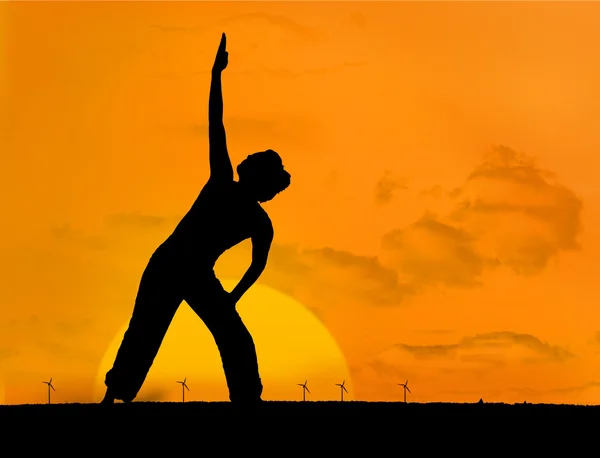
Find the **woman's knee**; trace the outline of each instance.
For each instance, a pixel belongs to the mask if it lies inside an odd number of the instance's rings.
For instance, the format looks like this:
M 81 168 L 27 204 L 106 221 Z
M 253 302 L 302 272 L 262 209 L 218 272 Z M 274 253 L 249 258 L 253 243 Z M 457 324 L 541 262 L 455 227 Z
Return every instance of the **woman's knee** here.
M 237 347 L 242 346 L 254 348 L 254 342 L 252 336 L 247 328 L 241 320 L 241 319 L 230 318 L 228 319 L 224 319 L 219 323 L 212 327 L 210 329 L 217 342 L 220 346 L 226 346 L 231 345 Z

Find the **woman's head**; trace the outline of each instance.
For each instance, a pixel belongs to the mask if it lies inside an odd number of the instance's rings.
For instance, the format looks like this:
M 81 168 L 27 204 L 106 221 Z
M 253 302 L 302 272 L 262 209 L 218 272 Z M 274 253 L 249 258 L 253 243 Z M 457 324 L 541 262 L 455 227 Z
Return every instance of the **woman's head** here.
M 270 200 L 276 195 L 288 187 L 291 181 L 291 175 L 284 168 L 281 158 L 277 152 L 270 150 L 255 153 L 250 155 L 236 167 L 240 183 L 244 185 L 253 195 L 258 202 L 265 202 Z

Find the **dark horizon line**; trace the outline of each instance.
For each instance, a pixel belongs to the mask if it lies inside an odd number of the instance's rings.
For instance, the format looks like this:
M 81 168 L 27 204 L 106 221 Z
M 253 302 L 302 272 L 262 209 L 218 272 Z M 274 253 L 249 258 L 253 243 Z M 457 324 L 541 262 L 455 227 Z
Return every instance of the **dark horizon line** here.
M 498 402 L 490 401 L 457 402 L 445 401 L 418 402 L 390 401 L 336 400 L 263 400 L 264 403 L 297 403 L 301 404 L 310 403 L 333 403 L 340 404 L 344 403 L 381 404 L 401 404 L 432 405 L 474 405 L 478 404 L 493 405 L 518 406 L 526 405 L 529 406 L 558 406 L 581 407 L 600 407 L 600 404 L 580 404 L 550 403 L 517 402 L 511 403 L 500 401 Z M 0 404 L 0 408 L 5 407 L 32 406 L 86 405 L 97 405 L 97 402 L 66 402 L 49 404 L 40 402 L 38 403 L 14 404 Z M 130 403 L 116 403 L 121 405 L 132 404 L 168 404 L 185 404 L 180 401 L 163 401 L 135 400 Z M 187 404 L 199 403 L 208 404 L 231 404 L 231 401 L 224 400 L 220 401 L 211 401 L 191 400 L 184 403 Z

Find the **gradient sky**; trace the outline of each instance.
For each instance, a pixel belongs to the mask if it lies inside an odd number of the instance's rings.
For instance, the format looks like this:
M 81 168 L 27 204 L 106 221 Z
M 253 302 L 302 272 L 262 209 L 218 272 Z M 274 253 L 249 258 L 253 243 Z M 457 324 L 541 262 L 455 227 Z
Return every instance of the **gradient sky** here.
M 272 255 L 261 282 L 291 296 L 322 320 L 342 349 L 351 371 L 357 400 L 401 400 L 398 384 L 409 378 L 413 401 L 472 401 L 600 403 L 600 313 L 597 277 L 600 248 L 599 122 L 600 118 L 599 3 L 400 3 L 101 2 L 37 3 L 0 3 L 3 42 L 0 93 L 6 111 L 1 119 L 0 222 L 0 373 L 7 403 L 44 402 L 40 380 L 59 376 L 72 401 L 89 402 L 98 366 L 111 340 L 129 318 L 140 276 L 149 256 L 189 208 L 207 177 L 207 107 L 210 70 L 221 32 L 228 34 L 229 67 L 223 77 L 226 127 L 232 160 L 237 163 L 249 153 L 270 148 L 279 151 L 292 175 L 292 187 L 266 206 L 277 231 Z M 216 267 L 220 276 L 240 276 L 249 262 L 249 243 L 228 252 Z

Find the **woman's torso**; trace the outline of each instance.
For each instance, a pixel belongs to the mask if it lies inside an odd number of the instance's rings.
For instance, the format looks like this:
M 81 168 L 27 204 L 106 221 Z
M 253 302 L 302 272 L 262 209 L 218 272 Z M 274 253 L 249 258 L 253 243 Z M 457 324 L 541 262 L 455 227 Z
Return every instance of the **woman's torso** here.
M 222 253 L 252 236 L 255 227 L 266 214 L 260 205 L 243 194 L 237 182 L 214 183 L 209 180 L 188 212 L 182 219 L 173 232 L 161 246 L 159 250 L 168 252 L 171 258 L 181 265 L 185 265 L 187 268 L 212 269 Z

